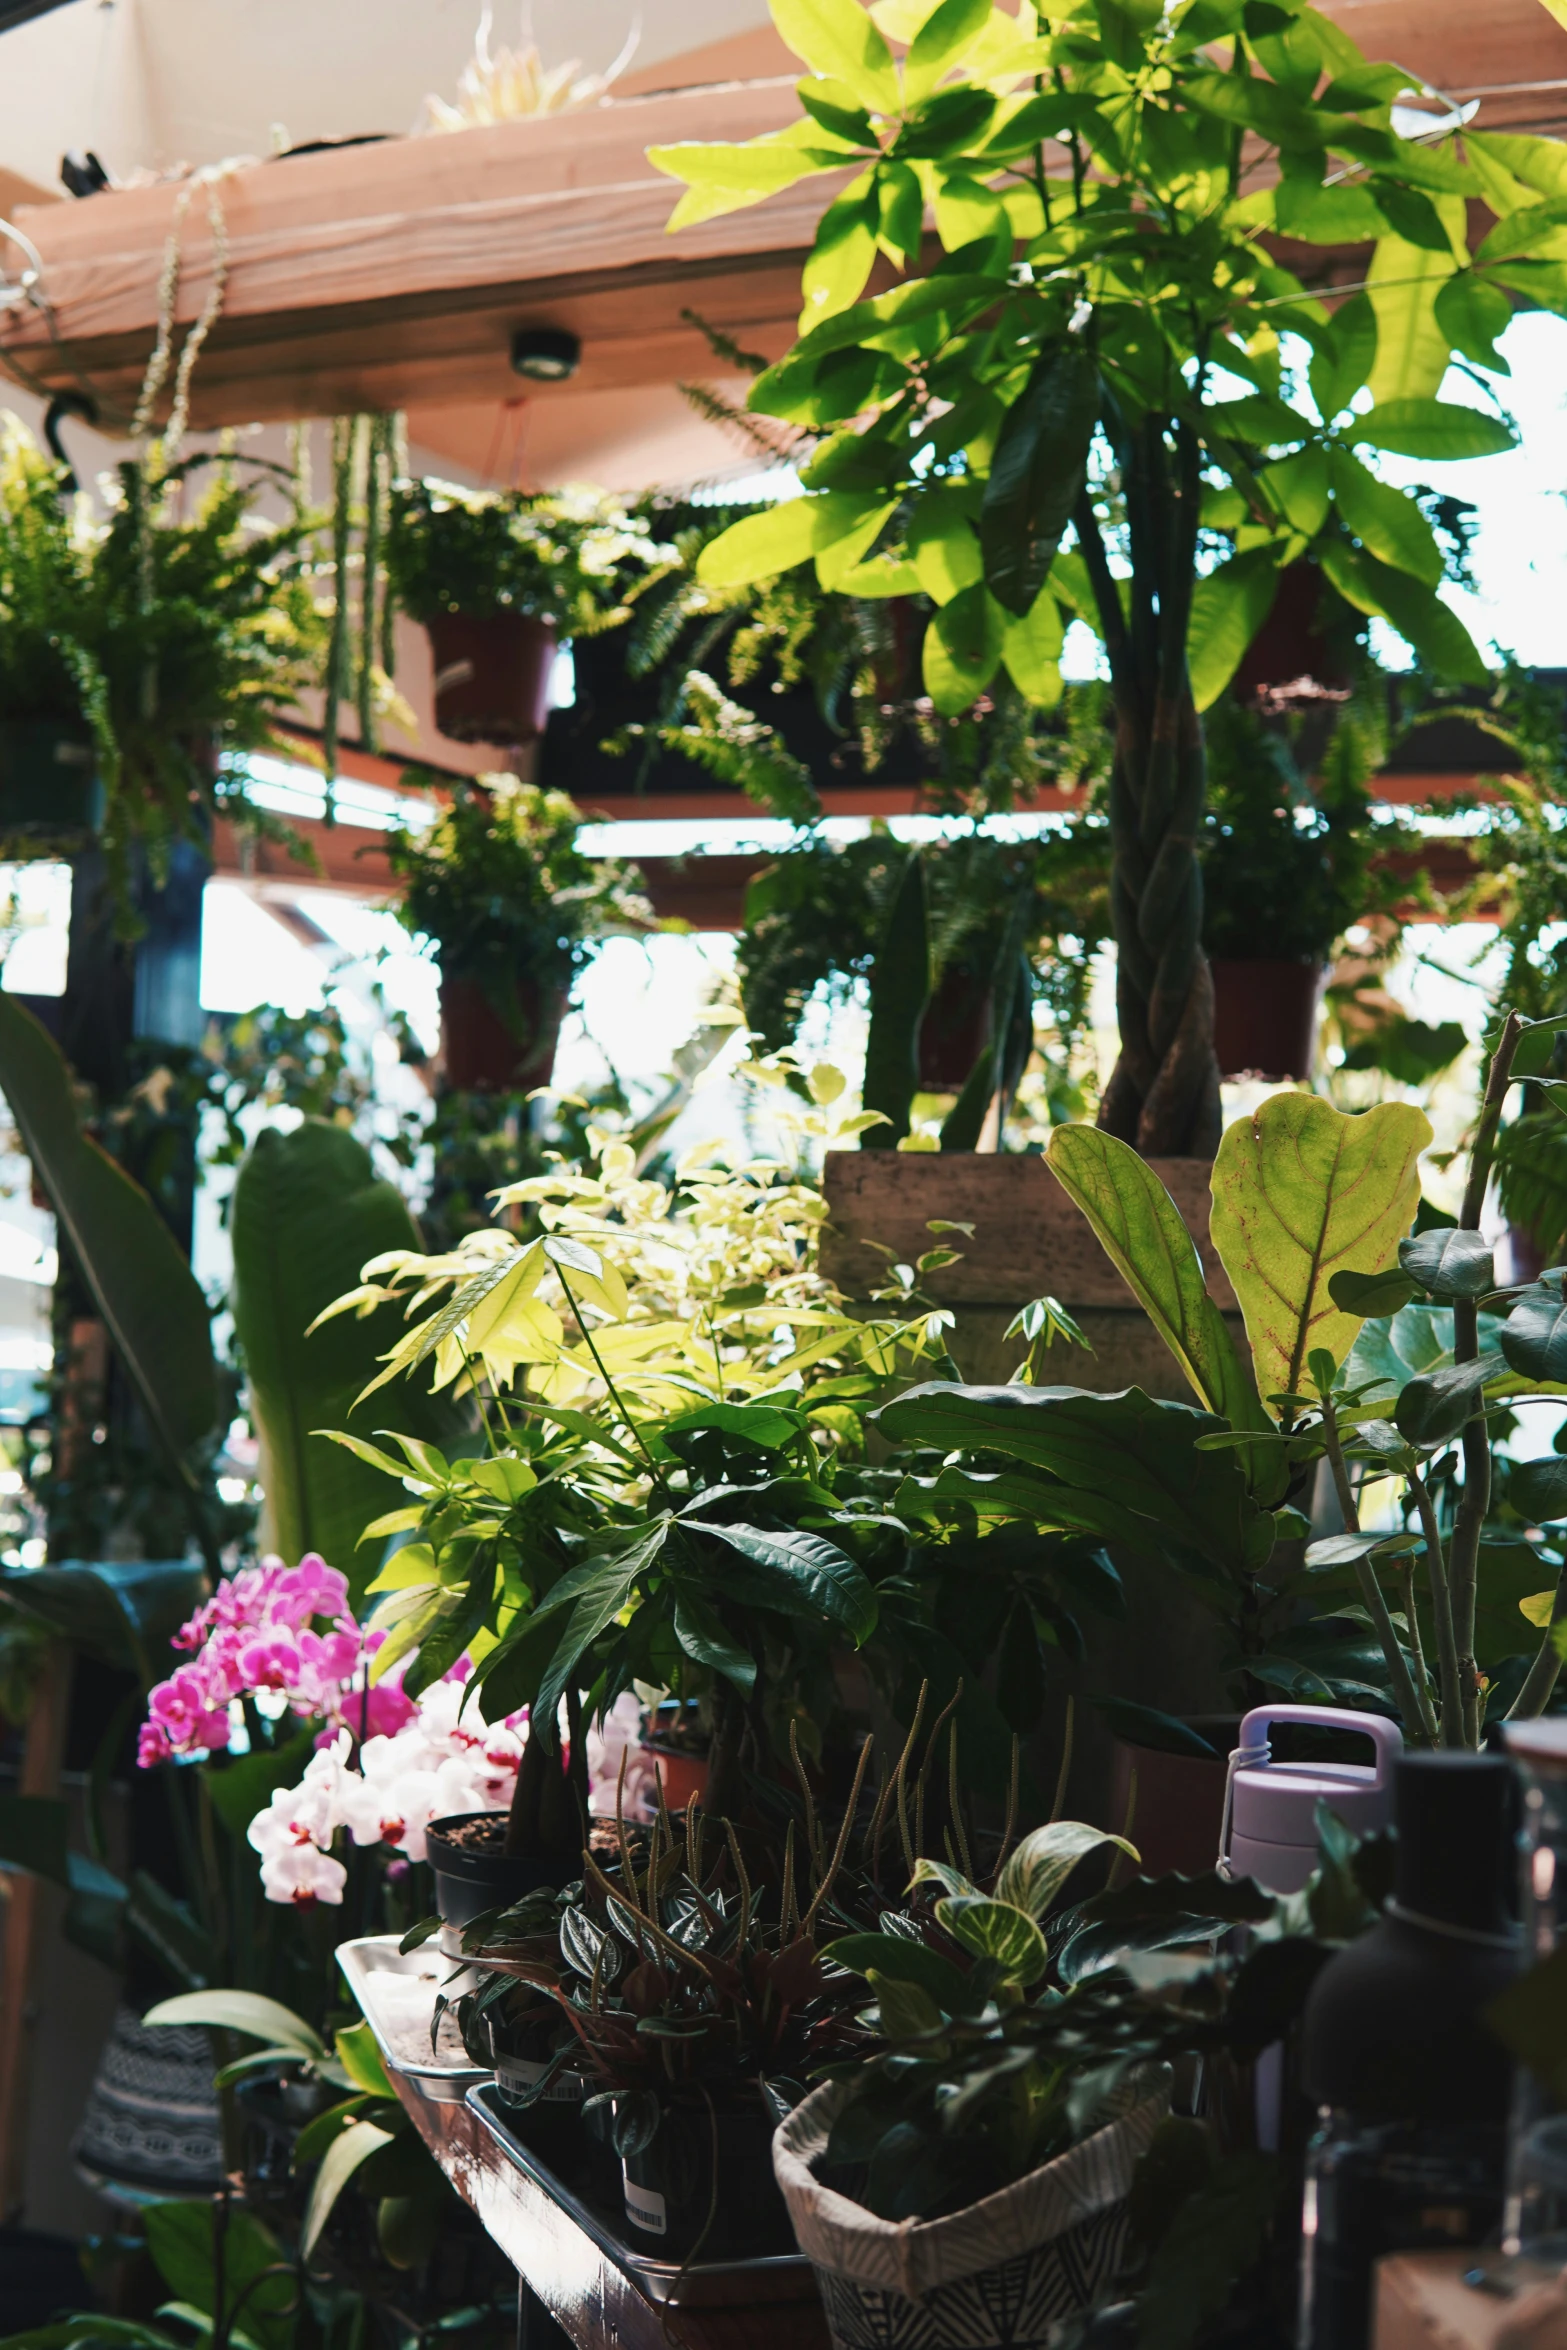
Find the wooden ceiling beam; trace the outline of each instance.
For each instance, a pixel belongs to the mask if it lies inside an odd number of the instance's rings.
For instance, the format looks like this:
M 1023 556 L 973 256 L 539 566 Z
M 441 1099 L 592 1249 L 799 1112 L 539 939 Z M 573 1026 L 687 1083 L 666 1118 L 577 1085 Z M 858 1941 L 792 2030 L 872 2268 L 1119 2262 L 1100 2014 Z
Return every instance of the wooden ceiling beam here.
M 192 418 L 198 427 L 517 396 L 508 348 L 520 324 L 568 326 L 583 342 L 581 371 L 566 385 L 527 387 L 541 401 L 713 373 L 710 348 L 680 314 L 690 308 L 770 357 L 785 346 L 797 314 L 799 265 L 841 174 L 801 183 L 765 202 L 668 237 L 675 185 L 646 163 L 647 146 L 689 140 L 746 140 L 796 119 L 793 76 L 786 74 L 623 99 L 564 117 L 477 127 L 442 136 L 376 141 L 225 167 L 211 190 L 180 181 L 22 209 L 18 225 L 40 253 L 43 304 L 0 308 L 0 364 L 35 391 L 93 390 L 107 429 L 126 428 L 156 332 L 158 287 L 170 227 L 181 222 L 180 324 L 195 320 L 213 287 L 212 201 L 220 206 L 228 255 L 221 310 L 194 373 Z M 1456 97 L 1479 96 L 1486 127 L 1567 131 L 1567 32 L 1534 0 L 1323 0 L 1371 57 L 1394 56 L 1430 85 Z M 0 261 L 14 276 L 25 256 L 0 237 Z

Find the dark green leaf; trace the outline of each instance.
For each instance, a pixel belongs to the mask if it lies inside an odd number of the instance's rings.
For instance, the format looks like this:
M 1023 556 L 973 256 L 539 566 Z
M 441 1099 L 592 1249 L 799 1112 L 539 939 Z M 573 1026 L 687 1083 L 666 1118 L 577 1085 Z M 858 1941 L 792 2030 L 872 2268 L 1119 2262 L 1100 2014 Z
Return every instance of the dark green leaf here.
M 875 1415 L 884 1432 L 895 1439 L 946 1450 L 991 1450 L 1047 1468 L 1079 1492 L 1154 1522 L 1160 1535 L 1233 1572 L 1247 1571 L 1247 1537 L 1259 1516 L 1233 1455 L 1196 1451 L 1194 1437 L 1224 1427 L 1214 1416 L 1174 1404 L 1156 1403 L 1136 1387 L 1102 1396 L 1071 1388 L 975 1387 L 937 1381 L 909 1390 Z
M 62 1799 L 0 1793 L 0 1869 L 16 1869 L 45 1878 L 61 1886 L 69 1885 L 68 1846 L 68 1807 Z
M 216 1428 L 219 1407 L 208 1302 L 181 1249 L 149 1198 L 81 1128 L 70 1069 L 43 1027 L 14 995 L 0 995 L 0 1084 L 39 1182 L 47 1193 L 158 1440 L 187 1481 L 192 1473 L 186 1456 Z
M 1415 1282 L 1397 1268 L 1388 1268 L 1379 1273 L 1365 1274 L 1349 1271 L 1340 1271 L 1331 1276 L 1328 1286 L 1331 1300 L 1342 1312 L 1367 1318 L 1390 1316 L 1409 1303 L 1417 1293 Z
M 1394 1416 L 1399 1429 L 1413 1444 L 1431 1448 L 1458 1435 L 1473 1413 L 1486 1379 L 1496 1376 L 1502 1367 L 1494 1355 L 1483 1355 L 1477 1360 L 1444 1368 L 1410 1381 L 1399 1394 Z
M 1220 1759 L 1213 1745 L 1177 1717 L 1140 1703 L 1114 1697 L 1095 1697 L 1090 1701 L 1120 1739 L 1130 1744 L 1164 1752 L 1210 1760 Z
M 860 1643 L 874 1630 L 877 1614 L 874 1588 L 849 1555 L 820 1535 L 798 1530 L 775 1532 L 751 1526 L 687 1519 L 682 1524 L 715 1537 L 753 1564 L 785 1580 L 799 1596 Z
M 923 860 L 917 852 L 908 855 L 870 977 L 870 1024 L 867 1038 L 862 1095 L 864 1109 L 881 1113 L 888 1123 L 868 1129 L 862 1137 L 862 1148 L 891 1148 L 910 1131 L 912 1101 L 918 1086 L 918 1035 L 932 987 Z
M 1527 1294 L 1514 1307 L 1500 1333 L 1501 1350 L 1511 1368 L 1528 1378 L 1556 1382 L 1567 1381 L 1567 1304 L 1555 1292 L 1544 1291 Z
M 1542 1525 L 1567 1520 L 1567 1460 L 1557 1456 L 1520 1463 L 1511 1469 L 1507 1489 L 1508 1501 L 1530 1522 Z
M 890 1979 L 914 1983 L 929 1993 L 950 2015 L 962 2014 L 969 2003 L 969 1987 L 960 1969 L 921 1940 L 883 1933 L 863 1933 L 846 1936 L 824 1948 L 823 1957 L 855 1972 L 867 1975 L 873 1970 Z
M 86 1563 L 69 1562 L 38 1569 L 14 1569 L 0 1576 L 0 1591 L 15 1607 L 112 1668 L 133 1673 L 146 1689 L 170 1670 L 170 1638 L 206 1598 L 208 1586 L 203 1570 L 189 1560 Z
M 1098 411 L 1098 372 L 1092 352 L 1081 340 L 1068 337 L 1041 353 L 1020 396 L 1011 405 L 997 442 L 981 511 L 979 531 L 988 588 L 1001 604 L 1020 617 L 1035 603 L 1086 477 L 1087 460 Z
M 1452 1227 L 1421 1233 L 1400 1243 L 1399 1262 L 1402 1269 L 1433 1299 L 1439 1302 L 1477 1299 L 1496 1287 L 1492 1250 L 1478 1232 Z M 1398 1308 L 1382 1305 L 1372 1310 L 1387 1312 Z
M 675 1635 L 685 1653 L 697 1663 L 719 1673 L 748 1696 L 756 1683 L 756 1661 L 749 1651 L 727 1633 L 716 1611 L 694 1592 L 686 1591 L 677 1596 L 674 1614 Z

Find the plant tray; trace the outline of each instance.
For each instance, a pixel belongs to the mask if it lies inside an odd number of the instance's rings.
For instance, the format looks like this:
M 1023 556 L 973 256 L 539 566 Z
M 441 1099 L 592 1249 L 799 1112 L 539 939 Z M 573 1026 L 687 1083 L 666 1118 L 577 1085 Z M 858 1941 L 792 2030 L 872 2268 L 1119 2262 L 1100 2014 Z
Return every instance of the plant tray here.
M 464 2048 L 450 2011 L 443 2015 L 432 2053 L 430 2027 L 438 1992 L 455 1988 L 466 1968 L 455 1964 L 432 1943 L 404 1954 L 396 1935 L 363 1937 L 340 1945 L 336 1955 L 349 1987 L 373 2033 L 384 2062 L 416 2083 L 433 2102 L 460 2104 L 472 2087 L 491 2078 L 487 2070 L 474 2064 Z
M 628 2243 L 603 2206 L 583 2199 L 562 2182 L 515 2133 L 491 2080 L 468 2091 L 466 2102 L 497 2146 L 527 2181 L 558 2207 L 651 2302 L 677 2307 L 738 2307 L 783 2302 L 817 2303 L 818 2290 L 810 2263 L 798 2252 L 723 2262 L 681 2264 L 657 2258 Z

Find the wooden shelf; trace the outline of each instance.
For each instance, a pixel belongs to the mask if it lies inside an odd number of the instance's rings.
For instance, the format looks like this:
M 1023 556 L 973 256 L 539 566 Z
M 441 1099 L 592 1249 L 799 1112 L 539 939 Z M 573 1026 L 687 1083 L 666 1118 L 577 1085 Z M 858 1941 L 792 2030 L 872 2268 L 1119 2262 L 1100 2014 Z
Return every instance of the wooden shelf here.
M 686 140 L 747 140 L 797 118 L 792 74 L 622 98 L 576 114 L 235 164 L 218 182 L 229 256 L 222 311 L 194 373 L 193 417 L 198 428 L 350 411 L 514 399 L 509 340 L 523 323 L 568 327 L 582 338 L 582 368 L 568 384 L 526 388 L 544 402 L 713 374 L 711 350 L 681 313 L 689 308 L 769 357 L 786 347 L 799 309 L 799 270 L 820 213 L 842 182 L 835 173 L 669 239 L 666 228 L 677 187 L 646 163 L 647 146 Z M 20 208 L 17 224 L 39 249 L 48 313 L 24 305 L 0 314 L 0 363 L 35 391 L 93 389 L 106 429 L 126 428 L 156 331 L 158 282 L 182 184 L 166 184 Z M 1488 129 L 1567 130 L 1567 32 L 1534 0 L 1323 0 L 1372 58 L 1395 57 L 1419 80 L 1455 98 L 1477 97 Z M 203 190 L 188 196 L 178 319 L 198 317 L 212 285 L 212 242 Z M 0 259 L 14 275 L 23 255 L 0 236 Z

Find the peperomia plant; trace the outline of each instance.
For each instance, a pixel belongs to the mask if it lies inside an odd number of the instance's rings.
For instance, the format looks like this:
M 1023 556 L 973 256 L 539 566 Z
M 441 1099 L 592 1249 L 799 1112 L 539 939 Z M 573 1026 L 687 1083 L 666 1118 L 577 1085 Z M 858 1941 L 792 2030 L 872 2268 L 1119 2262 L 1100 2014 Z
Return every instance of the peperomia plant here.
M 1024 0 L 1015 13 L 972 0 L 773 0 L 777 30 L 805 64 L 799 121 L 750 143 L 655 148 L 653 163 L 686 184 L 674 229 L 753 203 L 811 174 L 853 173 L 825 210 L 804 273 L 800 339 L 751 389 L 751 410 L 830 434 L 801 474 L 807 494 L 739 524 L 704 551 L 699 576 L 722 587 L 814 564 L 821 584 L 863 597 L 922 589 L 939 608 L 926 640 L 925 683 L 939 711 L 969 708 L 1003 666 L 1026 694 L 1048 689 L 1066 619 L 1082 618 L 1103 637 L 1118 719 L 1112 802 L 1121 1058 L 1103 1104 L 1102 1124 L 1146 1153 L 1212 1153 L 1220 1132 L 1196 845 L 1204 794 L 1201 710 L 1223 689 L 1274 601 L 1280 568 L 1309 554 L 1357 612 L 1385 617 L 1441 675 L 1483 681 L 1479 652 L 1437 593 L 1442 554 L 1416 502 L 1379 479 L 1361 450 L 1441 458 L 1504 450 L 1514 437 L 1486 378 L 1508 371 L 1495 346 L 1516 297 L 1567 306 L 1556 203 L 1564 151 L 1552 140 L 1477 132 L 1461 112 L 1421 101 L 1419 75 L 1366 60 L 1341 27 L 1303 0 Z M 1279 260 L 1275 240 L 1364 249 L 1359 281 L 1325 301 Z M 1455 352 L 1484 404 L 1437 397 Z M 888 291 L 864 292 L 880 260 L 898 274 Z
M 1492 1497 L 1492 1422 L 1527 1397 L 1567 1393 L 1567 1312 L 1560 1268 L 1519 1289 L 1499 1290 L 1480 1222 L 1502 1108 L 1513 1078 L 1543 1073 L 1562 1021 L 1526 1022 L 1510 1013 L 1498 1025 L 1457 1224 L 1414 1224 L 1429 1123 L 1410 1105 L 1388 1104 L 1354 1118 L 1307 1094 L 1276 1094 L 1226 1131 L 1214 1168 L 1212 1238 L 1243 1310 L 1256 1384 L 1247 1378 L 1175 1206 L 1150 1169 L 1114 1138 L 1083 1126 L 1056 1129 L 1048 1158 L 1183 1368 L 1201 1408 L 1060 1387 L 923 1385 L 897 1398 L 877 1415 L 886 1434 L 949 1454 L 934 1481 L 906 1481 L 898 1506 L 911 1518 L 962 1502 L 984 1523 L 1020 1522 L 1163 1552 L 1230 1621 L 1239 1694 L 1262 1688 L 1393 1703 L 1414 1743 L 1477 1744 L 1489 1695 L 1518 1715 L 1546 1705 L 1561 1667 L 1562 1583 L 1513 1593 L 1544 1634 L 1531 1661 L 1489 1692 L 1493 1666 L 1517 1655 L 1521 1640 L 1479 1657 L 1480 1567 Z M 1550 1529 L 1567 1511 L 1567 1473 L 1556 1459 L 1511 1469 L 1505 1499 L 1560 1562 Z M 1344 1526 L 1307 1544 L 1300 1568 L 1275 1546 L 1310 1531 L 1298 1508 L 1318 1462 L 1327 1462 Z M 1361 1524 L 1361 1496 L 1375 1483 L 1381 1523 Z M 1386 1501 L 1388 1478 L 1402 1490 L 1400 1509 Z

